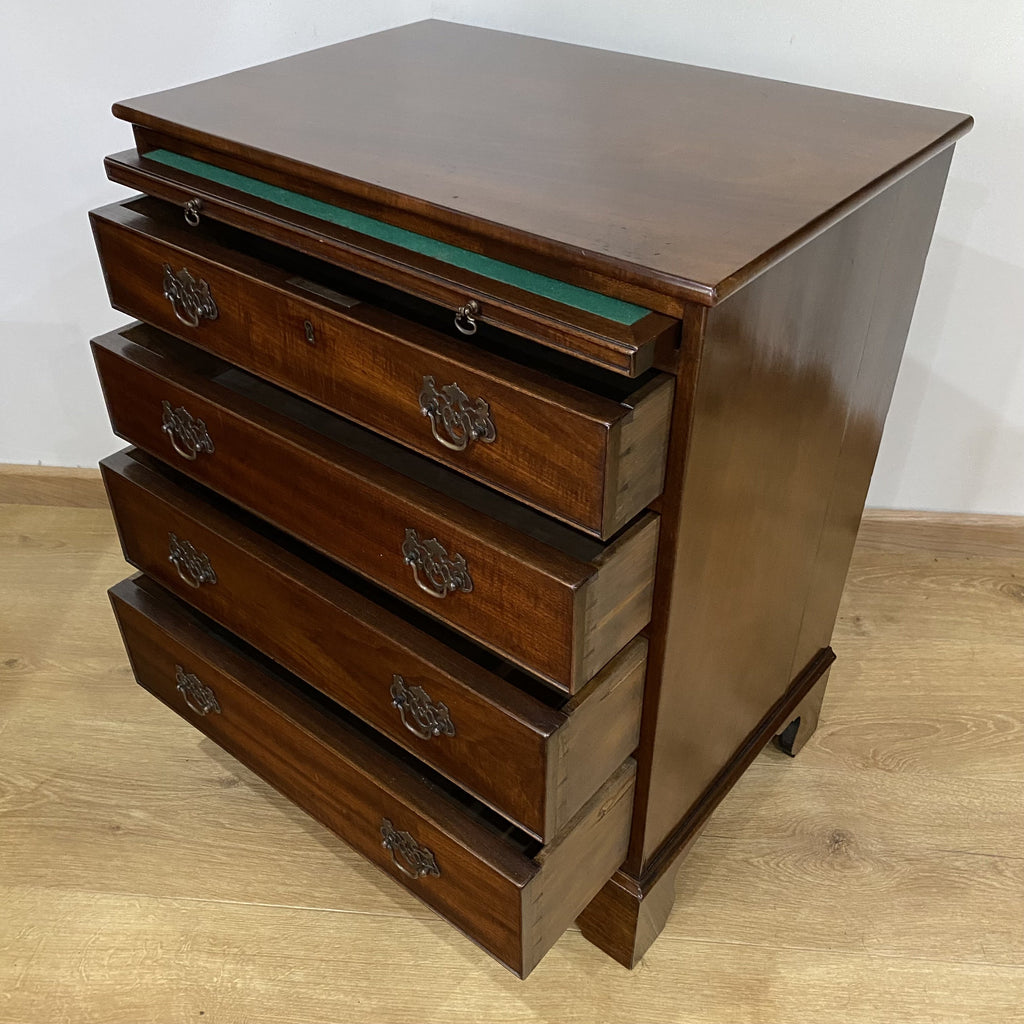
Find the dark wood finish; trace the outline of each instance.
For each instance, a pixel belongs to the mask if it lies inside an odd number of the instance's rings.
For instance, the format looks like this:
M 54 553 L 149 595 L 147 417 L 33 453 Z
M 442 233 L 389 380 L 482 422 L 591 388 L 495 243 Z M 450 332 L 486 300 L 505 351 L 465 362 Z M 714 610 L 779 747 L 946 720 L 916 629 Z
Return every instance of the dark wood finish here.
M 542 849 L 507 835 L 345 721 L 309 697 L 311 692 L 204 629 L 202 621 L 151 582 L 127 580 L 111 589 L 111 598 L 138 683 L 316 818 L 520 976 L 526 976 L 600 886 L 625 852 L 635 765 L 627 761 L 557 839 Z M 381 828 L 385 818 L 432 853 L 438 873 L 411 878 L 399 871 L 382 843 Z M 178 665 L 212 690 L 221 709 L 199 717 L 175 688 Z
M 497 659 L 451 648 L 454 637 L 431 635 L 431 620 L 408 624 L 399 608 L 388 608 L 353 589 L 359 581 L 340 579 L 330 565 L 313 566 L 302 551 L 289 550 L 256 523 L 242 524 L 229 508 L 216 507 L 183 478 L 174 479 L 142 452 L 126 451 L 103 460 L 101 466 L 126 560 L 181 598 L 252 645 L 534 835 L 550 840 L 636 748 L 647 641 L 637 638 L 572 700 L 530 692 L 530 681 Z M 411 731 L 393 704 L 390 690 L 394 673 L 447 707 L 454 734 L 426 738 Z M 216 583 L 199 585 L 181 575 L 168 556 L 170 533 L 206 556 L 216 575 Z
M 794 713 L 806 702 L 812 705 L 823 688 L 835 656 L 831 647 L 821 649 L 763 716 L 732 754 L 700 797 L 640 874 L 633 874 L 627 865 L 616 872 L 579 919 L 580 927 L 587 938 L 625 966 L 632 968 L 642 957 L 663 927 L 672 908 L 678 870 L 690 848 L 703 831 L 715 810 L 763 748 L 794 718 Z
M 655 606 L 629 872 L 640 875 L 666 842 L 679 842 L 679 826 L 763 713 L 789 685 L 796 657 L 809 658 L 829 641 L 884 417 L 921 272 L 952 151 L 947 151 L 850 215 L 716 309 L 707 312 L 690 416 L 680 418 L 678 400 L 663 509 L 666 523 L 658 577 L 668 581 Z M 685 461 L 685 486 L 679 492 L 678 464 Z M 859 425 L 863 415 L 873 424 L 867 432 Z
M 706 305 L 720 300 L 969 130 L 971 118 L 958 114 L 469 27 L 427 21 L 324 48 L 207 81 L 116 103 L 114 114 L 134 124 L 286 176 L 294 186 L 327 186 L 374 207 L 376 216 L 466 246 L 617 296 L 632 284 Z
M 795 757 L 817 729 L 822 705 L 827 687 L 829 673 L 827 671 L 796 707 L 789 722 L 775 737 L 776 745 L 787 755 Z
M 233 249 L 185 225 L 177 209 L 150 199 L 108 206 L 90 215 L 112 305 L 485 483 L 603 538 L 610 537 L 659 495 L 662 485 L 672 393 L 672 379 L 661 374 L 633 387 L 619 400 L 585 390 L 586 377 L 577 385 L 490 354 L 479 346 L 450 338 L 365 301 L 334 300 L 309 288 L 320 284 Z M 463 451 L 451 451 L 436 440 L 418 399 L 428 375 L 439 388 L 456 382 L 471 399 L 485 398 L 496 433 L 493 442 L 471 441 Z M 199 318 L 195 327 L 183 322 L 163 293 L 164 267 L 183 268 L 208 285 L 219 312 L 216 319 Z M 308 341 L 306 323 L 314 330 L 314 343 Z
M 822 648 L 753 726 L 727 758 L 654 855 L 648 859 L 641 874 L 634 876 L 627 863 L 625 867 L 626 874 L 639 878 L 642 889 L 649 889 L 660 875 L 676 862 L 704 827 L 713 812 L 760 752 L 794 715 L 795 710 L 820 679 L 827 673 L 836 656 L 831 647 Z
M 574 693 L 590 680 L 649 620 L 659 517 L 647 513 L 605 547 L 480 488 L 427 461 L 295 400 L 289 407 L 345 437 L 343 444 L 224 385 L 222 363 L 141 325 L 94 340 L 93 350 L 115 433 L 248 509 L 561 688 Z M 407 528 L 415 528 L 423 540 L 437 537 L 452 557 L 463 555 L 473 578 L 473 590 L 440 599 L 421 590 L 401 555 Z M 177 456 L 161 426 L 161 403 L 165 401 L 205 422 L 216 449 L 191 461 Z M 488 513 L 452 499 L 451 494 L 478 499 Z M 245 374 L 235 373 L 250 393 L 263 394 Z M 270 391 L 267 401 L 286 407 L 286 397 Z
M 670 359 L 679 330 L 671 312 L 677 307 L 643 290 L 632 290 L 630 301 L 646 308 L 656 302 L 669 314 L 650 312 L 633 324 L 625 325 L 383 241 L 283 207 L 269 201 L 126 151 L 106 158 L 105 166 L 109 179 L 181 206 L 197 198 L 202 204 L 202 217 L 261 234 L 375 280 L 391 283 L 454 312 L 471 298 L 479 304 L 477 319 L 627 376 L 635 376 Z M 233 170 L 252 170 L 244 163 L 183 143 L 167 142 L 176 152 Z M 360 212 L 364 205 L 350 202 L 348 197 L 314 187 L 304 190 L 313 197 Z M 287 185 L 288 177 L 267 171 L 261 177 L 272 184 Z M 138 143 L 140 153 L 165 143 L 148 137 Z
M 813 576 L 792 663 L 792 672 L 832 633 L 887 413 L 895 385 L 933 231 L 937 211 L 953 155 L 952 148 L 921 168 L 898 192 L 879 274 L 879 283 L 864 341 L 857 380 L 844 396 L 847 419 L 843 441 L 836 458 Z
M 684 850 L 671 868 L 657 877 L 649 889 L 645 890 L 634 880 L 620 871 L 614 875 L 579 917 L 577 922 L 584 937 L 630 970 L 637 965 L 663 929 L 674 906 L 678 869 Z
M 529 457 L 496 473 L 464 461 L 449 464 L 505 491 L 505 496 L 141 325 L 96 343 L 114 428 L 161 459 L 175 461 L 151 409 L 164 397 L 207 419 L 218 449 L 178 468 L 550 683 L 577 691 L 642 631 L 648 644 L 629 847 L 619 868 L 587 907 L 575 864 L 590 849 L 606 864 L 620 837 L 576 816 L 542 852 L 532 851 L 519 903 L 497 889 L 487 941 L 528 971 L 577 904 L 583 933 L 625 965 L 635 964 L 665 922 L 680 861 L 753 757 L 777 735 L 792 752 L 815 724 L 832 659 L 831 632 L 954 144 L 971 126 L 971 117 L 431 21 L 116 105 L 115 113 L 132 124 L 137 150 L 107 159 L 108 176 L 178 206 L 200 197 L 206 224 L 188 232 L 136 200 L 132 221 L 106 212 L 97 220 L 118 303 L 170 327 L 159 301 L 142 294 L 142 264 L 168 251 L 193 260 L 228 297 L 224 329 L 258 293 L 259 330 L 227 330 L 216 351 L 413 448 L 418 436 L 388 401 L 400 384 L 388 384 L 380 418 L 339 401 L 288 327 L 306 307 L 280 273 L 312 256 L 330 277 L 374 283 L 377 312 L 323 302 L 315 333 L 342 321 L 363 343 L 354 362 L 391 382 L 390 364 L 443 354 L 454 376 L 506 388 L 520 417 L 544 404 L 545 428 L 572 421 L 568 451 Z M 154 150 L 165 149 L 651 310 L 632 327 L 616 326 L 301 213 L 163 164 Z M 551 818 L 552 779 L 546 776 L 545 838 L 583 802 L 621 754 L 636 717 L 616 732 L 600 695 L 626 692 L 597 682 L 552 710 L 577 727 L 534 731 L 602 747 L 589 784 L 560 784 L 566 809 Z M 394 552 L 405 521 L 468 559 L 477 589 L 440 602 L 421 596 Z M 469 296 L 484 305 L 486 325 L 469 348 L 422 312 L 456 307 Z M 673 376 L 636 381 L 638 392 L 607 393 L 589 361 L 627 381 L 652 366 Z M 514 813 L 539 822 L 539 776 L 520 787 L 534 795 Z M 454 649 L 428 659 L 448 672 L 461 642 L 434 635 Z M 556 890 L 564 897 L 558 913 L 527 919 Z M 451 695 L 492 686 L 490 678 L 463 676 Z M 515 503 L 510 495 L 561 516 L 561 522 Z M 208 345 L 209 326 L 180 336 Z M 553 469 L 567 480 L 524 481 Z M 671 397 L 667 459 L 661 446 Z M 234 245 L 239 228 L 260 240 Z M 348 380 L 335 364 L 322 376 Z

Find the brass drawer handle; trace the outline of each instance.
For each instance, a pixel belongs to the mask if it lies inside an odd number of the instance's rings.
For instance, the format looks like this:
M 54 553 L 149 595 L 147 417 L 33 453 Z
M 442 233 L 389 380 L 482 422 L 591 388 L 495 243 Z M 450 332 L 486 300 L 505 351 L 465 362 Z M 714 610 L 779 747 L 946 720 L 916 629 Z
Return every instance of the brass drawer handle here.
M 201 716 L 205 716 L 211 712 L 221 714 L 221 708 L 212 689 L 201 682 L 197 676 L 191 673 L 186 673 L 181 665 L 176 665 L 177 690 L 181 693 L 187 705 L 192 711 Z
M 422 542 L 416 529 L 407 528 L 402 548 L 405 563 L 412 567 L 415 581 L 421 590 L 436 598 L 445 598 L 448 594 L 458 591 L 466 593 L 473 591 L 473 583 L 464 556 L 457 554 L 451 557 L 435 537 Z M 425 578 L 420 577 L 421 570 Z
M 404 874 L 414 879 L 430 875 L 439 878 L 440 872 L 433 854 L 428 848 L 417 843 L 409 832 L 397 830 L 388 818 L 383 818 L 379 829 L 383 839 L 382 846 L 390 852 L 393 863 Z
M 220 314 L 211 294 L 209 286 L 205 280 L 197 279 L 184 267 L 175 273 L 169 263 L 163 263 L 163 295 L 169 301 L 178 320 L 190 328 L 198 327 L 201 319 L 216 320 Z
M 185 202 L 183 209 L 184 217 L 186 223 L 193 227 L 199 226 L 200 220 L 200 215 L 203 205 L 201 198 L 193 198 Z
M 212 454 L 215 449 L 203 420 L 195 418 L 181 405 L 175 410 L 167 400 L 162 400 L 162 431 L 167 434 L 175 451 L 184 458 L 191 461 L 196 459 L 200 452 Z
M 455 736 L 455 728 L 450 718 L 449 711 L 444 703 L 434 703 L 422 687 L 416 686 L 408 686 L 401 675 L 394 673 L 390 690 L 393 706 L 398 710 L 404 725 L 412 733 L 421 739 L 428 740 L 441 735 Z
M 480 305 L 474 300 L 471 299 L 456 310 L 454 321 L 456 328 L 465 335 L 471 336 L 477 332 L 477 323 L 475 318 L 480 314 Z
M 445 447 L 454 451 L 462 451 L 473 441 L 491 444 L 496 438 L 495 428 L 490 416 L 490 406 L 484 398 L 478 398 L 474 401 L 454 382 L 437 389 L 434 376 L 423 376 L 423 384 L 419 396 L 420 414 L 429 418 L 433 437 Z M 446 438 L 439 433 L 439 426 L 443 429 Z
M 198 589 L 204 584 L 217 584 L 217 576 L 206 554 L 198 551 L 188 540 L 182 541 L 173 532 L 169 532 L 169 561 L 174 564 L 181 579 L 192 588 Z

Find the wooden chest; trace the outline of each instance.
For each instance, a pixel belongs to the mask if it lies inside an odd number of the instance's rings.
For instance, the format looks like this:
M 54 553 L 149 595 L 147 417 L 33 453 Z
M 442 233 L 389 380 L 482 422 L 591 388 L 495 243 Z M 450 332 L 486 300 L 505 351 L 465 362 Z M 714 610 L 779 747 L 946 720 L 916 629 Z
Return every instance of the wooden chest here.
M 967 116 L 436 22 L 423 22 L 114 106 L 134 128 L 135 149 L 107 158 L 108 176 L 143 193 L 90 215 L 112 305 L 140 321 L 92 342 L 113 429 L 132 446 L 101 464 L 126 557 L 141 572 L 110 591 L 137 681 L 523 977 L 575 919 L 595 944 L 631 967 L 665 924 L 682 856 L 741 772 L 772 737 L 794 754 L 814 728 L 833 656 L 830 636 L 955 141 L 971 127 Z

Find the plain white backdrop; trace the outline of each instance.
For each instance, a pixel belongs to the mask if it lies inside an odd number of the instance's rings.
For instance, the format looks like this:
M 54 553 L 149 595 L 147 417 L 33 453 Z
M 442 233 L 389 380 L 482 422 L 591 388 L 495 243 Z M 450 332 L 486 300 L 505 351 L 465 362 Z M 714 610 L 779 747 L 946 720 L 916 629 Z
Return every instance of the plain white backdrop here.
M 1024 5 L 1018 0 L 991 0 L 973 5 L 949 0 L 875 0 L 694 3 L 689 0 L 572 0 L 389 0 L 342 4 L 319 0 L 179 0 L 173 5 L 142 5 L 126 0 L 38 3 L 10 0 L 4 6 L 0 58 L 4 158 L 0 178 L 0 462 L 87 466 L 120 445 L 109 432 L 88 352 L 87 339 L 126 321 L 108 307 L 85 216 L 88 209 L 127 194 L 103 178 L 102 158 L 132 145 L 129 126 L 109 115 L 112 101 L 211 76 L 428 16 L 971 113 L 977 124 L 957 149 L 868 503 L 888 507 L 1024 514 Z

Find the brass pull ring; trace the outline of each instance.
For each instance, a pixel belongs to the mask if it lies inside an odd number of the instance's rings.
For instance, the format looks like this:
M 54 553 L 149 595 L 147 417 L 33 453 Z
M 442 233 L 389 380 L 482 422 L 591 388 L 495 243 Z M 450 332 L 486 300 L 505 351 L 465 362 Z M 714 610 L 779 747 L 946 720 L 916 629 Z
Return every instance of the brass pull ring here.
M 471 299 L 457 309 L 454 320 L 455 326 L 462 334 L 470 336 L 477 332 L 477 323 L 475 318 L 479 315 L 480 309 L 479 304 L 474 300 Z
M 200 212 L 202 209 L 202 200 L 198 198 L 194 198 L 187 201 L 184 205 L 183 209 L 185 222 L 190 226 L 195 227 L 199 225 L 200 221 Z

